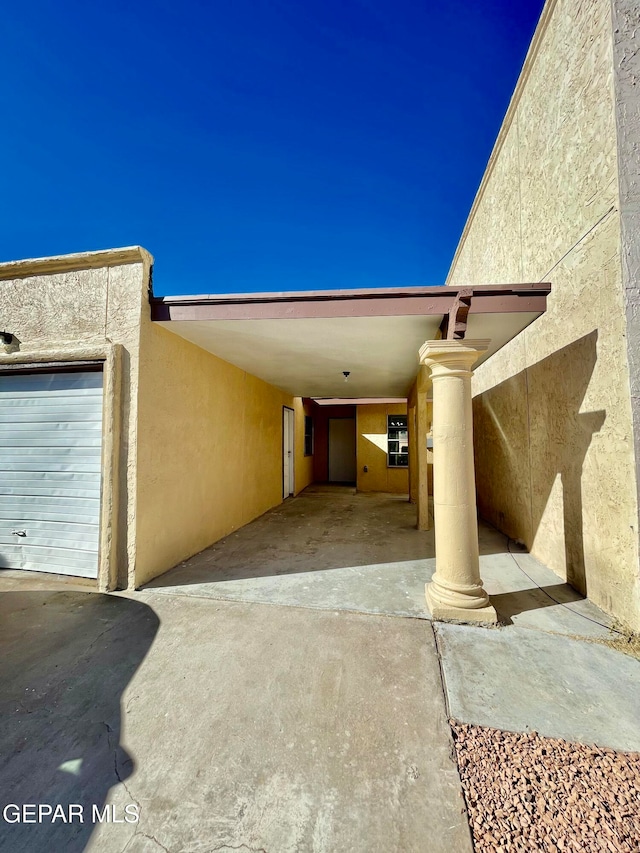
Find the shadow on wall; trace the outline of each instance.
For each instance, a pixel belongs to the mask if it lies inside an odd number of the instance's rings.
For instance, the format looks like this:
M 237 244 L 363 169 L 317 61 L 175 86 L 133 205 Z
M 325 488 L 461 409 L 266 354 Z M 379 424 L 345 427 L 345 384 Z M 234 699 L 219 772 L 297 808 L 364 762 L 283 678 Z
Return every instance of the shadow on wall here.
M 606 411 L 580 412 L 597 360 L 597 329 L 474 399 L 474 436 L 479 513 L 510 537 L 523 539 L 528 547 L 532 546 L 557 479 L 560 480 L 563 511 L 562 530 L 558 534 L 564 541 L 567 582 L 587 596 L 583 532 L 582 468 L 594 434 L 600 431 L 606 419 Z
M 11 591 L 0 595 L 0 713 L 2 721 L 0 732 L 0 849 L 13 853 L 63 850 L 75 853 L 83 851 L 96 824 L 92 821 L 94 805 L 102 816 L 109 788 L 130 777 L 135 761 L 120 747 L 120 697 L 150 648 L 160 622 L 149 606 L 124 598 L 84 592 Z M 8 823 L 1 819 L 1 810 L 12 804 L 21 808 L 24 804 L 61 804 L 68 820 L 70 803 L 82 806 L 83 821 L 66 822 L 46 816 L 42 823 Z M 7 813 L 11 820 L 18 811 L 11 807 Z M 122 821 L 122 807 L 115 816 Z

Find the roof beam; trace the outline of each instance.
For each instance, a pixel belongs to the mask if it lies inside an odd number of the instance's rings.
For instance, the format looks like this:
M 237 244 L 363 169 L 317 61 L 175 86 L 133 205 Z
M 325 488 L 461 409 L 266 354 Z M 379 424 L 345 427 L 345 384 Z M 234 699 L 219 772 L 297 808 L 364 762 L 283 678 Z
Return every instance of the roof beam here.
M 466 319 L 469 313 L 543 313 L 546 308 L 546 300 L 551 284 L 519 284 L 515 285 L 491 285 L 467 287 L 426 287 L 297 293 L 212 295 L 151 298 L 151 319 L 161 321 L 189 321 L 260 319 L 300 319 L 349 317 L 449 315 L 455 318 L 452 323 L 447 322 L 447 332 L 463 338 Z
M 473 294 L 473 289 L 467 288 L 458 290 L 458 291 L 448 312 L 444 316 L 440 328 L 443 339 L 452 340 L 459 340 L 464 339 L 466 333 L 467 321 Z

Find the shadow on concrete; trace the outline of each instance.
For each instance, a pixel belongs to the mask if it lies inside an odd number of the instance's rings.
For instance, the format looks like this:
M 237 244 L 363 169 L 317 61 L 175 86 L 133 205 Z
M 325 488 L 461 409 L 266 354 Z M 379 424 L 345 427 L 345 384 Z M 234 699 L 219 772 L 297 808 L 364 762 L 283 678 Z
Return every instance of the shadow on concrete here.
M 313 487 L 289 500 L 147 584 L 146 589 L 244 580 L 341 569 L 429 560 L 435 557 L 434 531 L 417 531 L 416 526 L 416 507 L 403 496 L 380 493 L 355 493 L 347 488 L 340 492 Z M 480 536 L 480 554 L 507 553 L 506 539 L 495 532 Z
M 121 695 L 153 643 L 160 621 L 148 605 L 122 597 L 83 592 L 13 591 L 0 595 L 0 777 L 0 849 L 14 853 L 64 850 L 73 853 L 83 851 L 94 828 L 92 811 L 94 806 L 102 813 L 109 788 L 126 780 L 133 773 L 134 761 L 120 745 Z M 1 816 L 6 805 L 40 804 L 61 805 L 68 820 L 70 803 L 82 806 L 83 821 L 64 822 L 46 815 L 42 823 L 7 823 Z M 11 819 L 16 809 L 8 810 Z
M 512 617 L 524 612 L 533 611 L 548 607 L 581 601 L 585 600 L 584 596 L 576 592 L 572 587 L 565 583 L 531 588 L 505 593 L 491 594 L 491 602 L 504 624 L 511 624 Z
M 581 412 L 583 403 L 597 360 L 598 331 L 590 333 L 474 398 L 474 438 L 479 509 L 481 516 L 511 538 L 523 540 L 530 549 L 540 525 L 556 482 L 560 480 L 566 573 L 568 582 L 584 595 L 588 595 L 588 580 L 585 569 L 583 526 L 582 470 L 593 436 L 602 429 L 606 419 L 606 411 Z

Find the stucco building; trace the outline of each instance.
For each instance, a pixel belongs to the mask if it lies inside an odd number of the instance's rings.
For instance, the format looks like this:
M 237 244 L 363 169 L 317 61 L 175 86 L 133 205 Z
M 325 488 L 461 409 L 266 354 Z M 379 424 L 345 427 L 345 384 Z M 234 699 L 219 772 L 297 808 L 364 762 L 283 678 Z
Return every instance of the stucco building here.
M 640 350 L 637 309 L 640 280 L 640 54 L 638 50 L 640 7 L 626 0 L 553 0 L 546 5 L 448 276 L 448 284 L 529 281 L 553 281 L 545 316 L 475 372 L 473 390 L 479 512 L 504 532 L 525 542 L 531 552 L 604 609 L 640 630 L 640 592 L 638 550 L 638 489 Z
M 623 622 L 640 630 L 638 517 L 637 288 L 640 266 L 638 52 L 633 50 L 639 11 L 624 1 L 548 2 L 444 287 L 310 293 L 153 298 L 151 256 L 139 247 L 0 264 L 0 433 L 5 438 L 0 453 L 0 566 L 95 576 L 99 588 L 138 587 L 316 481 L 352 482 L 359 489 L 411 494 L 420 528 L 430 525 L 429 494 L 435 503 L 437 571 L 426 598 L 433 614 L 442 618 L 496 619 L 477 574 L 476 483 L 480 513 Z M 476 485 L 471 445 L 473 408 Z

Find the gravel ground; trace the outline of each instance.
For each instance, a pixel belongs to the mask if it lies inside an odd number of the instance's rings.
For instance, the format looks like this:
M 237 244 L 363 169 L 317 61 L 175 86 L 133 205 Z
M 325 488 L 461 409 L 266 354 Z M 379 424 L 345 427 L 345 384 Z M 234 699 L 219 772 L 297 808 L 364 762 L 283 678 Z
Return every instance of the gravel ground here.
M 640 753 L 626 753 L 540 736 L 536 733 L 518 734 L 485 727 L 461 724 L 451 720 L 456 752 L 476 851 L 480 853 L 499 851 L 577 851 L 584 853 L 599 851 L 640 853 Z

